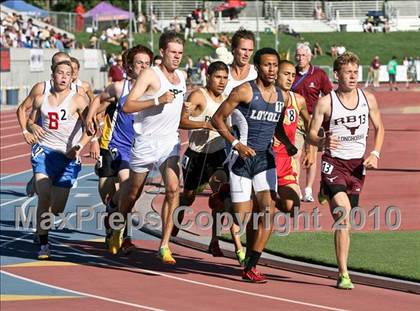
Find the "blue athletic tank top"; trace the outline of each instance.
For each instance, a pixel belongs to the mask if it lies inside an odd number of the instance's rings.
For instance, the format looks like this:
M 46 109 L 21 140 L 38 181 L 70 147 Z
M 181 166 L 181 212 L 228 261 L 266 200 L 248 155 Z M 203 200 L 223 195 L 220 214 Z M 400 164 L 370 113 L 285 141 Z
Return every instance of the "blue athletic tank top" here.
M 109 145 L 109 150 L 116 148 L 121 151 L 129 151 L 132 145 L 134 135 L 133 122 L 133 114 L 128 114 L 122 111 L 123 106 L 125 103 L 129 93 L 131 87 L 131 83 L 126 79 L 124 82 L 122 93 L 117 105 L 118 114 L 117 117 L 112 135 Z
M 262 151 L 266 150 L 270 147 L 276 126 L 279 121 L 284 104 L 284 100 L 280 88 L 276 86 L 277 96 L 277 101 L 274 103 L 267 103 L 263 98 L 254 80 L 249 82 L 252 88 L 253 96 L 250 103 L 241 103 L 235 108 L 232 114 L 232 126 L 234 136 L 244 144 L 257 151 Z

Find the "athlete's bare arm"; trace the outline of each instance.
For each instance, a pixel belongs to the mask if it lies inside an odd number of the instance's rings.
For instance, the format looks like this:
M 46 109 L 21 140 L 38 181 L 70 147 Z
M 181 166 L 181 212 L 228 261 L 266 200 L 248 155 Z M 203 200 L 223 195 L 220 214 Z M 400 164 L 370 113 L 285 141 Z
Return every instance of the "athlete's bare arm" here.
M 295 93 L 296 98 L 299 111 L 299 116 L 301 116 L 304 123 L 306 133 L 308 134 L 309 130 L 309 126 L 311 118 L 307 109 L 306 101 L 304 97 L 300 95 Z M 316 158 L 316 147 L 310 144 L 305 144 L 306 150 L 305 149 L 305 154 L 302 161 L 304 168 L 308 168 L 314 163 L 314 159 Z
M 32 112 L 31 110 L 28 120 L 27 118 L 27 123 L 26 127 L 31 134 L 33 134 L 33 143 L 39 142 L 37 141 L 46 134 L 42 127 L 38 126 L 36 123 L 36 119 L 40 111 L 44 97 L 49 95 L 44 95 L 42 94 L 37 96 L 34 98 L 32 106 Z
M 37 140 L 31 132 L 25 132 L 27 129 L 27 124 L 28 120 L 27 115 L 27 111 L 31 109 L 33 105 L 35 98 L 43 93 L 45 87 L 44 82 L 37 82 L 32 88 L 29 94 L 22 102 L 18 107 L 16 112 L 19 124 L 21 128 L 25 141 L 29 144 L 33 144 Z M 38 134 L 39 137 L 42 132 L 38 131 L 34 129 Z M 33 119 L 36 120 L 36 114 Z
M 304 122 L 304 125 L 307 132 L 309 131 L 309 127 L 310 119 L 311 118 L 307 109 L 306 101 L 305 101 L 304 97 L 299 94 L 295 93 L 296 98 L 298 107 L 299 109 L 299 116 L 301 116 Z
M 105 89 L 100 95 L 96 96 L 89 106 L 89 110 L 87 115 L 86 122 L 87 131 L 91 134 L 95 132 L 95 128 L 97 128 L 97 120 L 96 118 L 97 114 L 101 113 L 106 110 L 107 107 L 114 101 L 121 96 L 123 85 L 123 81 L 119 81 L 109 85 Z
M 204 110 L 206 106 L 206 100 L 204 94 L 199 90 L 195 90 L 188 96 L 187 101 L 183 106 L 181 114 L 180 129 L 205 129 L 214 130 L 213 125 L 212 127 L 211 122 L 207 121 L 196 121 L 190 120 L 190 116 L 194 117 L 200 115 Z
M 94 98 L 94 96 L 90 83 L 86 81 L 83 81 L 82 83 L 82 87 L 85 91 L 87 96 L 89 99 L 89 103 L 93 103 L 92 102 Z
M 153 99 L 140 101 L 139 99 L 144 95 L 148 95 L 155 94 L 159 90 L 160 86 L 160 82 L 158 77 L 152 69 L 149 68 L 142 71 L 139 76 L 131 90 L 123 107 L 123 112 L 128 113 L 132 113 L 141 111 L 152 107 L 156 105 L 155 100 Z M 168 91 L 158 98 L 158 105 L 171 103 L 175 97 L 173 93 Z
M 320 129 L 324 120 L 329 120 L 331 113 L 331 99 L 330 94 L 319 99 L 316 104 L 314 110 L 309 127 L 308 140 L 309 143 L 321 148 L 325 146 L 328 150 L 329 149 L 333 150 L 337 148 L 338 142 L 337 137 L 331 135 L 327 131 L 323 137 L 318 136 L 319 129 Z
M 236 138 L 231 134 L 227 125 L 225 121 L 235 108 L 241 103 L 249 103 L 252 99 L 252 91 L 251 87 L 249 83 L 245 83 L 235 88 L 234 88 L 229 96 L 221 105 L 214 115 L 212 119 L 212 124 L 214 127 L 220 134 L 223 137 L 231 144 Z M 251 148 L 239 142 L 234 147 L 242 158 L 246 158 L 251 157 L 256 155 L 255 151 Z
M 73 112 L 78 114 L 80 119 L 83 120 L 85 119 L 89 108 L 85 96 L 77 94 L 76 93 L 72 99 L 73 103 L 72 103 L 75 110 L 76 111 Z M 82 148 L 80 148 L 76 145 L 70 149 L 66 152 L 66 156 L 71 159 L 75 159 L 79 157 Z M 86 127 L 83 127 L 83 133 L 78 143 L 79 144 L 83 146 L 84 146 L 91 141 L 92 135 L 89 135 L 86 130 Z
M 383 144 L 385 131 L 380 112 L 375 96 L 369 92 L 365 92 L 368 101 L 369 111 L 369 117 L 372 123 L 375 130 L 374 145 L 374 151 L 380 152 Z M 364 166 L 369 169 L 370 168 L 374 169 L 378 167 L 378 157 L 371 152 L 364 162 Z

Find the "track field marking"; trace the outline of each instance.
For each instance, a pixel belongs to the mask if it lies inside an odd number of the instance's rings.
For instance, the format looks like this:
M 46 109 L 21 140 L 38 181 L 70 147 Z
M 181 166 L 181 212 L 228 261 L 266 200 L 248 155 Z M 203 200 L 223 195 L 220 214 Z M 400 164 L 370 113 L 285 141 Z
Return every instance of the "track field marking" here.
M 252 292 L 216 285 L 195 281 L 174 276 L 151 270 L 144 269 L 138 268 L 128 265 L 124 263 L 101 257 L 102 256 L 93 255 L 89 253 L 75 248 L 59 241 L 54 238 L 50 238 L 50 240 L 64 247 L 67 247 L 77 252 L 87 254 L 100 260 L 119 266 L 124 266 L 132 270 L 151 274 L 156 275 L 175 280 L 196 285 L 213 288 L 245 295 L 268 299 L 271 300 L 286 302 L 294 304 L 302 305 L 320 309 L 338 311 L 348 311 L 345 309 L 337 308 L 321 305 L 309 303 L 301 301 L 267 295 L 260 294 Z
M 17 125 L 13 125 L 15 126 L 4 127 L 0 127 L 0 130 L 9 130 L 7 129 L 21 128 Z
M 2 119 L 1 122 L 2 124 L 13 123 L 13 122 L 15 123 L 19 122 L 17 120 L 17 118 L 8 118 L 5 120 Z
M 91 294 L 84 292 L 73 290 L 38 281 L 28 278 L 24 277 L 2 270 L 0 272 L 11 277 L 12 277 L 25 281 L 39 285 L 44 286 L 51 288 L 60 290 L 79 295 L 97 299 L 118 304 L 129 306 L 137 308 L 142 309 L 157 311 L 161 311 L 164 309 L 160 309 L 147 306 L 123 301 L 110 298 L 102 296 Z
M 7 149 L 17 146 L 24 145 L 28 144 L 26 142 L 22 142 L 20 143 L 19 143 L 8 145 L 1 147 L 0 146 L 0 150 Z
M 83 298 L 83 296 L 55 296 L 35 295 L 19 295 L 7 294 L 3 294 L 1 295 L 0 296 L 0 300 L 3 302 L 9 302 L 14 301 L 14 302 L 18 301 L 39 300 L 60 299 L 66 299 Z
M 19 132 L 19 133 L 12 134 L 6 135 L 1 135 L 1 137 L 2 139 L 15 136 L 21 135 L 23 134 Z
M 27 169 L 29 170 L 26 170 L 19 172 L 11 174 L 5 176 L 0 178 L 0 181 L 22 174 L 32 171 L 32 169 Z
M 4 158 L 0 160 L 0 162 L 3 162 L 16 159 L 19 158 L 26 157 L 30 155 L 30 153 L 24 153 L 26 154 L 22 154 L 15 156 L 7 158 Z

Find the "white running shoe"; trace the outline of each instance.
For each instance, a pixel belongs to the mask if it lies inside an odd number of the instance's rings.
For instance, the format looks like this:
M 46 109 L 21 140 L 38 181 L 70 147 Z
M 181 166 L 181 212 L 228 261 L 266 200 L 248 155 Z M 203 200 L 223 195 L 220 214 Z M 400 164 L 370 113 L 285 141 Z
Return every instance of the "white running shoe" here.
M 303 197 L 302 201 L 307 202 L 314 202 L 314 200 L 312 190 L 311 188 L 307 187 L 304 192 L 305 193 Z

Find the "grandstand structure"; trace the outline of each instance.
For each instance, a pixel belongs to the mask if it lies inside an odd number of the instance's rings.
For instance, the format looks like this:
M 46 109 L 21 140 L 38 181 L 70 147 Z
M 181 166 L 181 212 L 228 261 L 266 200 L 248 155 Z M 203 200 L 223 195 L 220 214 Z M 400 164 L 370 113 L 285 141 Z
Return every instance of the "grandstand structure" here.
M 366 1 L 330 1 L 326 2 L 316 1 L 292 1 L 269 0 L 265 1 L 248 1 L 245 9 L 241 11 L 238 21 L 215 15 L 216 31 L 235 31 L 242 25 L 246 25 L 248 29 L 264 31 L 268 29 L 274 30 L 275 26 L 286 26 L 297 32 L 331 32 L 343 30 L 355 32 L 363 31 L 362 24 L 368 12 L 373 11 L 381 11 L 389 17 L 391 31 L 399 31 L 420 30 L 420 1 L 386 1 L 382 0 Z M 152 9 L 158 17 L 163 27 L 167 27 L 176 15 L 181 21 L 196 8 L 204 8 L 212 10 L 223 2 L 176 0 L 156 0 L 146 2 L 146 15 Z M 321 5 L 326 17 L 320 20 L 314 19 L 314 8 Z M 257 27 L 257 14 L 260 18 Z

